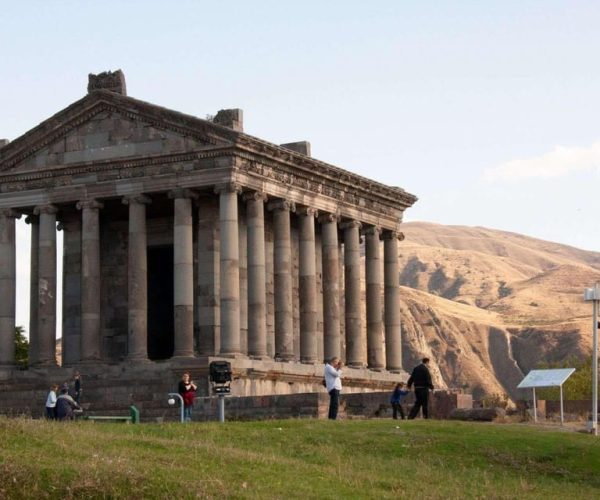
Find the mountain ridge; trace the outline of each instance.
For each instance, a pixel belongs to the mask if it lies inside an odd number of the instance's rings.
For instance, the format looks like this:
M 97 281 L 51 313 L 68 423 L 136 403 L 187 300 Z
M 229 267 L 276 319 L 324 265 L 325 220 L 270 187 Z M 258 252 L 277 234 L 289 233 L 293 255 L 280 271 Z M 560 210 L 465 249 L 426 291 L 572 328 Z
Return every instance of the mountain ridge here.
M 410 367 L 426 354 L 434 361 L 432 368 L 439 387 L 461 388 L 472 391 L 477 398 L 492 393 L 507 393 L 514 399 L 519 396 L 516 385 L 527 372 L 543 362 L 562 361 L 570 356 L 583 357 L 590 353 L 591 307 L 583 301 L 583 290 L 600 280 L 600 253 L 534 238 L 516 233 L 480 227 L 450 226 L 424 222 L 403 223 L 405 239 L 400 246 L 400 276 L 403 323 L 404 364 Z

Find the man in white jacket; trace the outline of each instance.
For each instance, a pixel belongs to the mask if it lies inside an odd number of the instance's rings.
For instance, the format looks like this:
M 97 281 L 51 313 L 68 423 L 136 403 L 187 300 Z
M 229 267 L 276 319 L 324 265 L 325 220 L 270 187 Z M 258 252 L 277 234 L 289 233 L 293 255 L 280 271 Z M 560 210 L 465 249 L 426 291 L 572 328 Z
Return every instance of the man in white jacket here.
M 324 373 L 326 388 L 330 396 L 330 401 L 328 418 L 334 420 L 337 418 L 339 403 L 339 397 L 342 386 L 341 379 L 342 373 L 341 369 L 343 365 L 341 360 L 337 357 L 334 357 L 326 364 Z

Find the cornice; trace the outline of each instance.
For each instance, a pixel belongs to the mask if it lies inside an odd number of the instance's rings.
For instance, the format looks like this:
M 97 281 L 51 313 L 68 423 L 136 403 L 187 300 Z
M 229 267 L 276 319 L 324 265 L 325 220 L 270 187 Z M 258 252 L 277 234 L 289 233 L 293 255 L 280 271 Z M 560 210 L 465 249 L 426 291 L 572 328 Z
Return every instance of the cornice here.
M 265 159 L 275 161 L 279 166 L 283 163 L 300 170 L 313 177 L 317 170 L 320 177 L 326 177 L 337 184 L 351 189 L 368 193 L 375 193 L 380 197 L 385 197 L 395 204 L 401 203 L 405 209 L 411 206 L 419 199 L 401 188 L 386 185 L 321 161 L 286 149 L 244 134 L 239 136 L 236 145 L 241 151 L 250 154 L 245 158 L 265 163 Z

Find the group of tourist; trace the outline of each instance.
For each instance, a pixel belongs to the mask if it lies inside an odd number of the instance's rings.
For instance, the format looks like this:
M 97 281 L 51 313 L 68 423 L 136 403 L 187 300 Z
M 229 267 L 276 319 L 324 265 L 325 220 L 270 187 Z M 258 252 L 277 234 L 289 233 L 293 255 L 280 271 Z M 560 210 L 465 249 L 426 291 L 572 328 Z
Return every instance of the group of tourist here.
M 82 384 L 80 372 L 76 371 L 74 373 L 71 389 L 69 382 L 64 382 L 60 388 L 58 384 L 52 384 L 48 393 L 45 406 L 47 419 L 52 420 L 72 420 L 76 412 L 81 411 L 80 403 L 80 399 L 82 391 Z
M 422 409 L 423 418 L 428 419 L 428 401 L 429 391 L 434 389 L 428 365 L 430 358 L 423 358 L 421 363 L 414 368 L 406 384 L 402 382 L 397 384 L 391 396 L 390 402 L 393 410 L 392 419 L 398 419 L 398 413 L 401 419 L 406 419 L 402 405 L 403 401 L 414 385 L 415 402 L 408 415 L 408 419 L 414 419 Z M 80 400 L 82 389 L 81 374 L 75 370 L 72 383 L 72 391 L 67 381 L 62 385 L 59 392 L 58 384 L 52 384 L 46 400 L 46 417 L 51 420 L 73 420 L 76 411 L 81 411 Z M 342 371 L 343 363 L 339 357 L 335 357 L 325 364 L 324 377 L 324 383 L 330 399 L 328 418 L 332 420 L 337 419 L 342 382 Z M 193 381 L 189 372 L 184 372 L 178 386 L 178 393 L 182 397 L 184 408 L 184 420 L 189 423 L 192 418 L 192 412 L 197 385 Z
M 428 406 L 429 391 L 434 389 L 430 372 L 428 366 L 430 359 L 426 357 L 422 359 L 420 364 L 414 368 L 406 384 L 403 381 L 397 384 L 390 400 L 393 411 L 392 418 L 397 420 L 399 412 L 401 419 L 405 419 L 402 402 L 409 393 L 414 385 L 415 398 L 415 402 L 408 415 L 408 419 L 414 419 L 422 409 L 423 418 L 427 419 L 429 417 Z M 324 383 L 330 399 L 328 418 L 334 420 L 337 418 L 339 406 L 340 393 L 342 389 L 342 368 L 343 364 L 339 357 L 335 357 L 326 363 L 324 373 Z
M 410 392 L 414 385 L 415 402 L 408 415 L 408 419 L 414 419 L 422 409 L 423 418 L 429 418 L 428 404 L 429 391 L 434 389 L 430 372 L 428 366 L 430 359 L 425 357 L 418 366 L 414 368 L 406 384 L 402 382 L 397 384 L 391 396 L 390 402 L 393 410 L 392 419 L 398 419 L 398 413 L 401 419 L 406 419 L 401 403 Z M 339 407 L 340 395 L 342 388 L 342 372 L 343 362 L 339 357 L 335 357 L 325 364 L 324 375 L 324 384 L 330 397 L 328 417 L 331 421 L 337 419 Z M 189 372 L 184 372 L 178 386 L 178 392 L 182 398 L 184 406 L 184 421 L 191 422 L 192 412 L 197 385 L 193 381 Z

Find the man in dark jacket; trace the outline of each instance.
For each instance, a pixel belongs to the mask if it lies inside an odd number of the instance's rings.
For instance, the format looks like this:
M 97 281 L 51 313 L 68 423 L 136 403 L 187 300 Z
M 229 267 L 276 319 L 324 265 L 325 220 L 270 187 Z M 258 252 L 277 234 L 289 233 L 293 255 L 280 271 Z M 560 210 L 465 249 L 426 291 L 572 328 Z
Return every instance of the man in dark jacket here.
M 419 409 L 422 408 L 423 418 L 428 419 L 428 396 L 429 390 L 434 390 L 432 383 L 431 375 L 428 368 L 429 358 L 423 358 L 422 363 L 415 367 L 407 383 L 409 391 L 414 383 L 415 395 L 415 403 L 409 414 L 408 419 L 414 419 L 419 412 Z
M 58 396 L 55 407 L 56 417 L 57 420 L 72 420 L 74 417 L 74 410 L 80 410 L 80 406 L 76 402 L 68 393 L 69 388 L 67 384 L 64 384 L 61 390 L 60 396 Z

